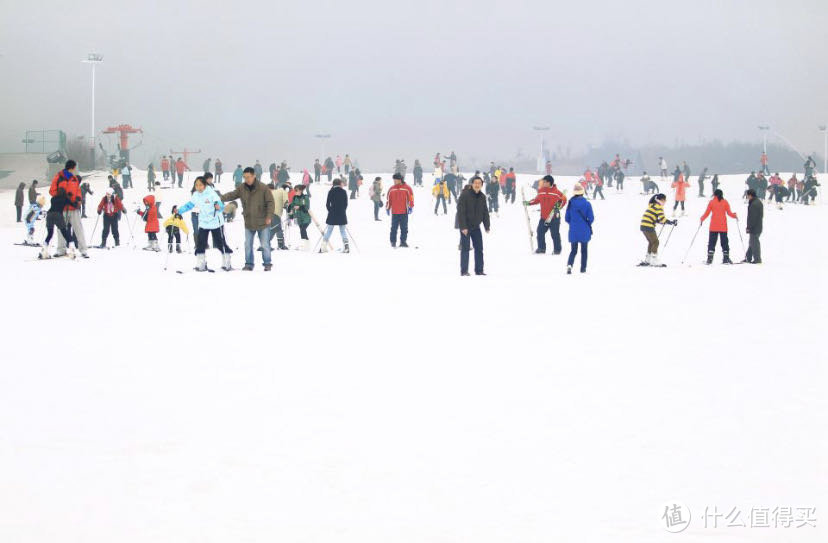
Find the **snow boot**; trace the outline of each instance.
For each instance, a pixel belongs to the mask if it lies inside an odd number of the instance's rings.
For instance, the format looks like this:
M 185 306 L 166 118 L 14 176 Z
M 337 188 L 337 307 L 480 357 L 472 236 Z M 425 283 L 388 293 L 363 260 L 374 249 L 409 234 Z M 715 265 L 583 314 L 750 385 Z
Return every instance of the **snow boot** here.
M 222 269 L 226 271 L 230 271 L 233 269 L 231 263 L 231 258 L 232 254 L 227 253 L 223 253 L 223 262 Z
M 567 268 L 567 272 L 565 272 L 569 275 L 571 275 L 572 271 L 572 266 L 568 265 Z
M 51 255 L 49 254 L 48 247 L 44 246 L 40 252 L 38 256 L 39 259 L 50 259 Z
M 407 243 L 405 242 L 401 242 L 399 246 L 401 247 L 399 248 L 407 248 L 409 247 Z
M 152 243 L 153 249 L 155 252 L 159 252 L 161 251 L 158 240 L 153 240 Z
M 115 239 L 115 246 L 118 247 L 120 245 L 119 240 L 120 239 Z
M 706 264 L 710 265 L 713 261 L 714 253 L 713 251 L 708 251 L 708 255 L 707 257 Z
M 285 244 L 283 240 L 279 240 L 277 248 L 279 249 L 277 250 L 288 250 L 288 248 Z
M 349 244 L 347 243 L 344 244 L 343 253 L 350 253 L 349 246 Z
M 726 251 L 723 256 L 723 260 L 722 263 L 725 264 L 733 264 L 733 263 L 729 257 L 729 255 Z
M 207 270 L 206 260 L 206 256 L 204 253 L 196 255 L 196 261 L 197 259 L 195 270 L 199 272 L 203 272 Z
M 176 243 L 176 248 L 175 246 L 176 253 L 181 254 L 182 252 L 180 243 Z
M 32 235 L 32 234 L 28 233 L 26 237 L 25 243 L 30 245 L 34 245 L 36 244 Z

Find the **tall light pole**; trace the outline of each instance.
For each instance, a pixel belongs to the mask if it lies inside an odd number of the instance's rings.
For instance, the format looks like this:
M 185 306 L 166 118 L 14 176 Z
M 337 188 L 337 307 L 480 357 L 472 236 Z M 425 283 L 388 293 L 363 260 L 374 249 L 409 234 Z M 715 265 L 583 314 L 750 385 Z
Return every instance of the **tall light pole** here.
M 321 146 L 321 152 L 320 159 L 324 164 L 325 158 L 325 140 L 330 139 L 332 134 L 326 133 L 327 134 L 318 133 L 313 136 L 320 140 Z
M 82 60 L 83 63 L 91 64 L 92 83 L 91 100 L 91 124 L 89 144 L 90 145 L 91 161 L 92 167 L 94 170 L 95 162 L 95 80 L 95 73 L 96 65 L 103 62 L 103 56 L 96 53 L 89 53 L 86 59 Z
M 818 128 L 823 132 L 824 138 L 824 152 L 823 156 L 824 162 L 823 173 L 828 175 L 828 128 L 826 125 L 822 125 Z
M 540 149 L 537 161 L 537 170 L 542 173 L 544 171 L 545 163 L 545 150 L 544 133 L 550 130 L 550 126 L 534 126 L 532 130 L 539 132 L 540 138 Z

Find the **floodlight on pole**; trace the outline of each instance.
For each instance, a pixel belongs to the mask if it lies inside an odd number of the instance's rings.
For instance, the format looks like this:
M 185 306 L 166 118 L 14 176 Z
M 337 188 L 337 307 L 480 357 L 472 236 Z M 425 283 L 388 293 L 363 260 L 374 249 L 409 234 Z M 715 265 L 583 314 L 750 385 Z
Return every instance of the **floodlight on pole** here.
M 103 62 L 103 56 L 96 53 L 89 53 L 86 59 L 82 60 L 83 63 L 91 64 L 92 69 L 91 72 L 92 77 L 91 96 L 91 119 L 90 138 L 89 142 L 92 162 L 92 168 L 94 168 L 95 160 L 95 137 L 96 133 L 95 128 L 95 73 L 96 65 Z
M 767 153 L 767 134 L 770 129 L 770 126 L 766 125 L 759 125 L 758 128 L 762 132 L 763 136 L 763 151 L 766 155 Z
M 537 169 L 540 173 L 544 171 L 546 158 L 545 153 L 545 148 L 544 133 L 550 130 L 550 126 L 534 126 L 532 130 L 539 132 L 540 138 L 540 150 L 537 161 Z
M 318 133 L 313 136 L 320 140 L 321 146 L 321 155 L 320 160 L 325 161 L 325 141 L 331 138 L 331 134 L 327 133 Z

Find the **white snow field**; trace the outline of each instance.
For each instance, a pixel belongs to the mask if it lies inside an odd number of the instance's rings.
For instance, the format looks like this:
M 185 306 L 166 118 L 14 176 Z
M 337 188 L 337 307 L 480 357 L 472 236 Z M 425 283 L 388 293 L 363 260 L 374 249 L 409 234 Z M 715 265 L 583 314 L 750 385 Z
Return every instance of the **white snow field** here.
M 504 205 L 485 241 L 487 277 L 460 277 L 453 204 L 448 216 L 434 216 L 430 188 L 417 188 L 408 249 L 390 249 L 387 217 L 375 224 L 367 189 L 375 174 L 366 174 L 361 197 L 348 206 L 353 254 L 274 252 L 274 271 L 264 274 L 258 253 L 255 272 L 222 272 L 216 250 L 207 257 L 215 274 L 195 274 L 193 254 L 172 255 L 168 272 L 162 270 L 167 255 L 141 251 L 147 239 L 136 223 L 137 251 L 122 220 L 122 248 L 90 251 L 91 259 L 34 261 L 38 249 L 16 246 L 25 229 L 14 222 L 11 190 L 0 194 L 4 352 L 0 385 L 0 542 L 523 542 L 823 542 L 828 540 L 828 375 L 825 368 L 827 206 L 765 206 L 762 265 L 723 266 L 719 249 L 713 266 L 703 266 L 708 226 L 703 227 L 685 265 L 680 265 L 708 199 L 697 198 L 693 176 L 687 210 L 662 254 L 667 269 L 636 268 L 647 247 L 638 225 L 647 201 L 636 178 L 627 179 L 624 194 L 605 187 L 606 201 L 593 202 L 596 219 L 587 274 L 565 275 L 566 232 L 564 256 L 532 255 L 521 205 Z M 744 228 L 743 175 L 722 177 L 722 187 Z M 243 220 L 226 227 L 237 269 L 242 266 Z M 676 503 L 690 526 L 678 534 L 669 533 L 663 511 Z M 163 214 L 185 199 L 185 190 L 159 190 Z M 146 193 L 143 171 L 125 197 L 131 211 Z M 327 186 L 312 186 L 312 207 L 322 221 Z M 735 221 L 729 222 L 733 260 L 744 257 Z M 103 196 L 105 176 L 94 175 L 90 208 Z M 574 177 L 560 177 L 559 184 L 571 192 Z M 94 212 L 85 223 L 87 240 L 95 222 Z M 536 177 L 522 174 L 518 182 L 526 186 Z M 230 190 L 227 174 L 219 190 Z

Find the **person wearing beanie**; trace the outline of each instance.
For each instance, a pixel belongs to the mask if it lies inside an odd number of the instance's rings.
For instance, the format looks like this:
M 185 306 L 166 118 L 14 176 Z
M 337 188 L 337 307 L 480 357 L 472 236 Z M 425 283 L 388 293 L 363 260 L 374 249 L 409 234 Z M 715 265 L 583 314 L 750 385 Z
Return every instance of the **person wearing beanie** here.
M 731 211 L 728 201 L 723 198 L 723 192 L 720 190 L 716 190 L 713 197 L 710 201 L 704 214 L 699 221 L 701 225 L 709 215 L 711 218 L 709 236 L 707 264 L 712 264 L 717 240 L 719 238 L 723 251 L 723 264 L 732 264 L 729 254 L 729 248 L 727 220 L 727 216 L 737 219 L 737 215 Z
M 580 270 L 582 274 L 586 272 L 588 254 L 587 249 L 592 236 L 592 225 L 594 221 L 594 216 L 592 206 L 584 196 L 584 187 L 579 183 L 573 188 L 573 196 L 566 207 L 565 220 L 569 225 L 568 239 L 571 247 L 567 265 L 567 274 L 571 274 L 572 267 L 580 245 L 581 257 Z
M 648 242 L 647 255 L 644 261 L 639 264 L 641 266 L 650 266 L 663 267 L 664 265 L 659 262 L 657 254 L 659 245 L 659 239 L 655 232 L 655 226 L 658 224 L 670 224 L 676 226 L 677 220 L 667 220 L 663 210 L 663 206 L 666 199 L 665 194 L 657 194 L 650 198 L 648 207 L 642 217 L 640 224 L 640 229 Z
M 759 240 L 763 227 L 763 206 L 762 201 L 758 198 L 754 190 L 747 190 L 748 206 L 746 231 L 749 235 L 749 243 L 743 263 L 761 264 L 761 245 Z
M 553 254 L 557 255 L 562 252 L 562 246 L 560 234 L 560 210 L 568 203 L 565 195 L 559 191 L 555 184 L 554 178 L 550 175 L 546 175 L 541 180 L 536 197 L 532 200 L 522 202 L 527 206 L 540 204 L 540 218 L 537 228 L 537 254 L 544 254 L 546 250 L 546 235 L 547 229 L 551 234 L 553 245 Z
M 115 194 L 113 188 L 107 188 L 104 196 L 97 207 L 97 214 L 103 216 L 103 224 L 102 239 L 99 248 L 106 248 L 107 238 L 111 230 L 115 243 L 115 247 L 119 246 L 119 235 L 118 222 L 124 209 L 122 202 Z

